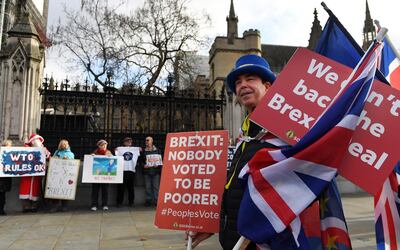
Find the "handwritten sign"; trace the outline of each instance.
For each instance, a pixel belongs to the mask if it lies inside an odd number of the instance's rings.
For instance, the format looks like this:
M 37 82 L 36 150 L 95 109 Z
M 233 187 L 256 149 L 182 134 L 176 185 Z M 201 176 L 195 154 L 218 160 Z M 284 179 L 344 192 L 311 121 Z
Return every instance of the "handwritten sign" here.
M 297 50 L 278 78 L 250 117 L 253 121 L 265 128 L 290 144 L 296 143 L 314 124 L 322 112 L 326 109 L 350 74 L 352 69 L 331 60 L 308 50 L 302 48 Z M 371 91 L 357 124 L 352 140 L 348 146 L 347 153 L 338 169 L 340 174 L 373 195 L 378 191 L 389 174 L 397 163 L 400 153 L 400 149 L 397 145 L 399 136 L 397 127 L 400 110 L 400 91 L 375 80 Z
M 166 148 L 164 155 L 164 164 L 161 178 L 161 182 L 155 221 L 155 225 L 161 228 L 180 230 L 189 230 L 201 232 L 219 232 L 220 210 L 223 190 L 226 179 L 227 149 L 229 141 L 227 131 L 202 131 L 197 132 L 171 133 L 167 135 Z
M 83 170 L 82 183 L 123 183 L 123 167 L 124 169 L 123 162 L 124 160 L 122 156 L 114 156 L 92 155 L 84 155 L 84 161 Z
M 46 158 L 45 149 L 40 147 L 0 147 L 0 177 L 10 177 L 33 176 L 44 176 L 46 171 Z
M 75 200 L 75 196 L 79 172 L 80 160 L 70 160 L 55 158 L 51 158 L 49 164 L 46 182 L 45 194 L 45 198 L 56 199 L 71 200 Z

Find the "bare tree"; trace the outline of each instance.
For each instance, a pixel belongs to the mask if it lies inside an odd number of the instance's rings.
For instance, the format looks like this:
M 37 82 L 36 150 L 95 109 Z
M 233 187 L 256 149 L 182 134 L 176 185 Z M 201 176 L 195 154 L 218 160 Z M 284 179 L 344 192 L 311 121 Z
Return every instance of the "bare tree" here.
M 186 52 L 197 50 L 204 40 L 199 35 L 199 23 L 203 23 L 209 20 L 207 16 L 203 16 L 197 17 L 189 12 L 187 8 L 187 1 L 183 0 L 147 0 L 142 7 L 137 9 L 132 17 L 120 18 L 121 26 L 120 35 L 121 39 L 126 46 L 126 50 L 123 59 L 137 67 L 148 79 L 146 87 L 147 92 L 156 82 L 163 70 L 173 71 L 174 61 L 178 55 L 181 59 Z
M 97 0 L 90 4 L 84 4 L 80 10 L 73 10 L 67 9 L 64 5 L 64 12 L 66 16 L 67 23 L 59 23 L 50 33 L 52 44 L 58 46 L 62 51 L 66 48 L 68 52 L 72 53 L 73 57 L 69 58 L 69 62 L 80 68 L 84 68 L 96 82 L 103 86 L 107 80 L 106 76 L 111 70 L 116 71 L 122 66 L 117 58 L 119 49 L 116 42 L 117 36 L 112 28 L 112 21 L 115 14 L 115 10 L 110 8 L 101 0 Z
M 112 9 L 107 5 L 107 0 L 97 0 L 93 2 L 85 1 L 81 11 L 65 10 L 68 22 L 64 24 L 59 24 L 56 30 L 52 33 L 55 44 L 68 49 L 74 56 L 74 62 L 81 66 L 93 77 L 95 81 L 104 86 L 106 80 L 107 70 L 112 69 L 117 74 L 123 75 L 126 82 L 135 82 L 140 85 L 146 85 L 145 90 L 149 92 L 163 74 L 174 71 L 174 61 L 179 54 L 181 59 L 185 53 L 197 50 L 205 40 L 199 36 L 200 24 L 209 23 L 209 17 L 205 15 L 197 17 L 188 11 L 186 0 L 147 0 L 131 14 L 117 10 L 118 6 Z

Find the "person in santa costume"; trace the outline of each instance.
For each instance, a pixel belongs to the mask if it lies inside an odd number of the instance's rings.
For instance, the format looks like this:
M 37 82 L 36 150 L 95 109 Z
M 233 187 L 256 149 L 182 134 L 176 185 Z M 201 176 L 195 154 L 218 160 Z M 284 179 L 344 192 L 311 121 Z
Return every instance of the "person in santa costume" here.
M 20 187 L 19 192 L 19 197 L 22 202 L 23 212 L 36 212 L 38 208 L 38 201 L 40 196 L 41 188 L 41 184 L 42 176 L 27 176 L 25 177 L 21 177 Z M 43 147 L 44 140 L 41 136 L 36 134 L 32 134 L 29 139 L 25 144 L 26 147 Z M 46 148 L 46 158 L 50 158 L 50 153 Z

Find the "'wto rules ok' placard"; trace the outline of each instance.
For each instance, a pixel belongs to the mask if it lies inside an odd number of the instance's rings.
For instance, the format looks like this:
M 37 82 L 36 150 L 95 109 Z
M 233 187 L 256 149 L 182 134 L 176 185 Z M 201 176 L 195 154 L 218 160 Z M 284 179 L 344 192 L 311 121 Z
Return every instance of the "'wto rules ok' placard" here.
M 220 210 L 223 190 L 226 179 L 227 153 L 228 143 L 228 131 L 203 131 L 198 132 L 169 133 L 167 136 L 162 173 L 155 220 L 155 225 L 160 228 L 179 230 L 187 230 L 201 232 L 219 232 Z
M 267 129 L 290 144 L 297 142 L 314 124 L 320 115 L 330 103 L 352 71 L 351 69 L 327 58 L 305 49 L 298 49 L 272 86 L 262 101 L 257 107 L 250 118 L 258 124 Z M 374 81 L 371 92 L 361 114 L 353 137 L 343 161 L 338 170 L 340 174 L 371 194 L 375 194 L 381 186 L 399 159 L 400 152 L 398 130 L 398 123 L 400 108 L 400 92 L 378 81 Z
M 44 176 L 46 172 L 46 158 L 45 149 L 40 147 L 0 147 L 0 177 L 12 177 L 35 176 Z

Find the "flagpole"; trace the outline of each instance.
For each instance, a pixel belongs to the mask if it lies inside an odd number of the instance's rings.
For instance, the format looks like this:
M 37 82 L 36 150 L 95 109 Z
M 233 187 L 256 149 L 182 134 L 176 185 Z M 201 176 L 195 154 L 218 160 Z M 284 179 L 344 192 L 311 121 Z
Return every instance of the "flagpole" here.
M 187 246 L 187 250 L 192 250 L 192 237 L 189 232 L 188 237 Z
M 334 19 L 335 22 L 338 27 L 339 25 L 340 30 L 344 33 L 350 42 L 357 51 L 362 58 L 363 53 L 364 54 L 365 54 L 363 50 L 358 44 L 347 30 L 339 20 L 329 8 L 326 4 L 325 2 L 321 2 L 321 4 L 324 9 L 328 14 L 330 18 Z M 381 81 L 389 85 L 391 84 L 388 81 L 379 69 L 378 69 L 375 76 Z
M 363 50 L 353 38 L 351 35 L 339 20 L 329 8 L 326 4 L 325 2 L 321 2 L 321 4 L 325 11 L 328 13 L 329 17 L 334 19 L 336 24 L 340 27 L 340 29 L 347 37 L 352 44 L 355 49 L 356 49 L 360 56 L 364 54 L 364 52 Z
M 239 240 L 237 242 L 232 250 L 239 250 L 245 239 L 244 235 L 243 237 L 242 235 Z
M 392 49 L 396 56 L 396 57 L 400 59 L 400 54 L 393 44 L 391 40 L 387 34 L 386 36 L 386 40 Z M 377 26 L 380 31 L 381 27 L 380 24 L 378 20 L 374 20 L 375 25 Z

